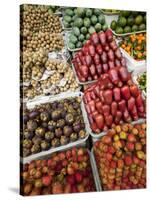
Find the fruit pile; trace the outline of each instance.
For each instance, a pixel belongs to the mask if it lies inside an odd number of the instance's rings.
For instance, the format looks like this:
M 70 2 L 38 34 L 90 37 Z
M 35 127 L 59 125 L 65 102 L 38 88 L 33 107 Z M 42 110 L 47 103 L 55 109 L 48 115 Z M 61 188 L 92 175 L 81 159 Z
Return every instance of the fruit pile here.
M 23 118 L 24 123 L 23 126 L 23 135 L 21 143 L 23 151 L 23 157 L 26 157 L 32 154 L 35 154 L 46 150 L 77 141 L 86 137 L 87 135 L 85 128 L 84 120 L 82 114 L 81 107 L 80 102 L 81 104 L 81 97 L 71 98 L 65 99 L 51 103 L 47 103 L 35 106 L 33 109 L 24 109 Z
M 129 11 L 120 11 L 119 17 L 117 21 L 113 20 L 110 25 L 112 30 L 114 30 L 116 34 L 119 34 L 128 33 L 146 30 L 146 12 Z
M 120 46 L 122 48 L 132 57 L 136 60 L 138 61 L 145 60 L 146 58 L 146 33 L 141 33 L 139 34 L 133 34 L 129 36 L 126 37 L 121 41 Z
M 125 67 L 116 68 L 110 69 L 108 73 L 103 74 L 97 83 L 93 84 L 92 86 L 85 90 L 84 95 L 84 101 L 90 124 L 92 131 L 96 134 L 100 133 L 101 131 L 105 131 L 115 125 L 119 124 L 123 122 L 130 122 L 138 120 L 140 118 L 145 118 L 145 102 L 143 98 L 142 99 L 142 94 L 137 85 L 133 83 L 130 77 L 130 74 Z
M 98 170 L 102 185 L 103 190 L 116 190 L 125 189 L 146 188 L 146 123 L 141 124 L 131 125 L 132 124 L 127 124 L 115 126 L 113 129 L 108 131 L 107 135 L 104 136 L 98 141 L 94 144 L 94 154 L 96 159 Z
M 95 191 L 95 186 L 94 182 L 91 168 L 89 155 L 86 148 L 73 148 L 72 149 L 62 152 L 54 154 L 48 159 L 40 160 L 35 160 L 30 163 L 23 166 L 23 171 L 21 175 L 23 182 L 22 189 L 22 193 L 29 196 L 38 195 L 54 194 L 69 193 L 86 192 L 90 192 Z
M 122 55 L 120 50 L 116 43 L 116 42 L 110 29 L 107 29 L 107 31 L 98 33 L 93 33 L 90 38 L 85 44 L 80 51 L 79 51 L 75 54 L 73 59 L 72 62 L 74 65 L 76 72 L 78 78 L 80 82 L 84 82 L 85 83 L 88 81 L 97 80 L 103 73 L 107 73 L 110 69 L 117 67 L 124 66 L 126 66 L 126 63 L 125 59 Z
M 138 75 L 137 79 L 136 79 L 139 85 L 140 89 L 146 93 L 146 72 L 143 73 L 139 75 Z

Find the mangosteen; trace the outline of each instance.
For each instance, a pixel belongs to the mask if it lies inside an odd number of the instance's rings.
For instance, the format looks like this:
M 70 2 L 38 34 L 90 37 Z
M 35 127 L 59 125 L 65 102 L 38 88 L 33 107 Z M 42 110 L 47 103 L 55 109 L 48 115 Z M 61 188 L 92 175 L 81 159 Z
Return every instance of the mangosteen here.
M 48 122 L 48 130 L 50 131 L 54 131 L 56 127 L 56 122 L 55 122 L 51 120 L 51 121 Z
M 63 103 L 59 103 L 57 106 L 59 109 L 63 109 L 64 106 Z
M 69 140 L 69 138 L 65 136 L 61 136 L 60 141 L 61 145 L 65 145 L 68 144 Z
M 61 137 L 63 133 L 61 128 L 57 128 L 56 130 L 55 128 L 55 136 L 59 138 Z
M 70 135 L 73 131 L 72 127 L 70 126 L 65 126 L 63 129 L 63 134 L 68 137 L 70 136 Z
M 72 125 L 74 121 L 74 116 L 70 113 L 69 113 L 65 116 L 65 120 L 68 125 Z
M 32 141 L 28 139 L 24 139 L 23 142 L 23 148 L 25 148 L 30 149 L 32 145 Z
M 45 111 L 44 113 L 43 111 L 40 115 L 40 119 L 44 122 L 48 121 L 49 119 L 49 113 Z
M 80 140 L 81 139 L 85 138 L 86 134 L 87 133 L 83 130 L 80 130 L 79 135 Z
M 30 155 L 31 153 L 30 149 L 24 148 L 23 149 L 23 157 L 26 157 Z
M 60 146 L 60 140 L 58 138 L 54 138 L 51 142 L 51 146 L 53 147 L 57 147 Z
M 44 151 L 49 149 L 50 148 L 50 144 L 44 140 L 41 142 L 41 149 Z
M 45 133 L 45 138 L 48 142 L 51 141 L 54 137 L 54 132 L 49 131 Z
M 42 122 L 41 126 L 44 128 L 47 128 L 48 126 L 47 122 Z
M 75 141 L 79 138 L 78 137 L 77 133 L 72 133 L 70 136 L 70 141 L 74 142 Z
M 57 109 L 58 110 L 53 111 L 51 115 L 52 119 L 52 120 L 56 121 L 60 119 L 61 115 L 61 111 Z
M 80 106 L 80 104 L 76 102 L 72 102 L 74 103 L 72 104 L 74 109 L 77 110 Z
M 29 119 L 27 115 L 25 113 L 23 116 L 23 123 L 26 124 Z
M 38 144 L 34 144 L 31 149 L 32 154 L 34 154 L 40 152 L 41 148 L 40 150 L 40 145 Z
M 41 127 L 38 127 L 35 131 L 35 133 L 37 136 L 42 138 L 43 136 L 44 138 L 45 133 L 45 129 Z
M 41 142 L 41 138 L 35 135 L 32 140 L 32 141 L 34 144 L 38 144 L 38 146 Z
M 27 123 L 27 129 L 30 131 L 36 131 L 34 130 L 38 127 L 37 122 L 33 121 L 34 120 L 29 120 Z
M 57 109 L 57 102 L 53 102 L 51 105 L 53 110 Z
M 36 118 L 39 114 L 39 112 L 37 111 L 31 111 L 29 114 L 29 118 L 32 119 Z
M 61 119 L 57 121 L 57 127 L 62 128 L 65 126 L 65 120 L 63 119 Z
M 74 123 L 73 128 L 73 129 L 76 133 L 80 133 L 79 132 L 82 128 L 81 129 L 81 124 L 79 123 Z
M 61 115 L 62 118 L 66 118 L 65 117 L 67 113 L 65 110 L 62 110 Z
M 29 132 L 26 128 L 26 130 L 24 130 L 23 137 L 27 139 L 32 139 L 34 135 L 34 133 L 30 131 Z

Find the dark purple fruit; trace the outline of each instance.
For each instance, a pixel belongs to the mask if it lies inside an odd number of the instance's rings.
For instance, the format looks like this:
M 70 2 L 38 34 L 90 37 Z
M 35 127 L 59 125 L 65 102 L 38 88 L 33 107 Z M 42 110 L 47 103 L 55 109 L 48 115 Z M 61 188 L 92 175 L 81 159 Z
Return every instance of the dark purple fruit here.
M 24 148 L 23 149 L 23 157 L 26 157 L 30 155 L 31 153 L 30 149 Z
M 53 131 L 55 130 L 56 126 L 56 122 L 52 121 L 49 121 L 48 124 L 48 130 Z
M 44 128 L 47 128 L 48 126 L 47 122 L 42 122 L 41 126 Z
M 61 103 L 59 103 L 57 107 L 60 109 L 63 109 L 64 105 Z
M 48 112 L 42 112 L 40 115 L 40 119 L 44 122 L 48 121 L 50 119 L 49 114 Z
M 55 136 L 59 138 L 62 136 L 63 132 L 61 128 L 57 128 L 56 130 L 55 128 Z
M 40 152 L 41 148 L 40 150 L 40 145 L 36 144 L 34 144 L 31 149 L 31 153 L 34 154 Z
M 79 122 L 77 125 L 76 123 L 73 127 L 74 132 L 79 133 L 79 132 L 82 128 L 81 129 L 81 124 Z
M 52 119 L 52 120 L 56 121 L 60 119 L 61 115 L 61 111 L 60 110 L 57 110 L 53 111 L 51 115 Z
M 60 141 L 61 145 L 65 145 L 68 144 L 69 140 L 69 138 L 65 136 L 61 136 Z
M 51 142 L 51 146 L 53 147 L 57 147 L 60 146 L 60 140 L 58 138 L 54 138 Z
M 36 130 L 38 126 L 36 122 L 32 120 L 29 120 L 27 123 L 27 129 L 30 131 L 35 131 L 35 128 Z
M 33 111 L 29 113 L 29 118 L 32 119 L 36 118 L 39 114 L 39 112 L 37 111 Z
M 65 120 L 63 119 L 61 119 L 57 121 L 57 127 L 62 128 L 65 126 Z
M 27 131 L 29 130 L 25 130 L 23 134 L 23 137 L 26 139 L 32 139 L 34 137 L 34 133 L 32 132 Z
M 41 149 L 44 150 L 48 150 L 50 148 L 50 144 L 44 140 L 41 142 Z
M 70 135 L 73 131 L 72 127 L 70 126 L 65 126 L 63 129 L 63 134 L 68 137 L 70 136 Z
M 54 110 L 57 109 L 57 102 L 54 102 L 50 105 L 52 105 L 52 109 Z
M 81 139 L 85 138 L 86 134 L 87 133 L 83 130 L 82 129 L 79 133 L 79 138 Z
M 45 133 L 45 137 L 46 141 L 50 142 L 54 137 L 54 133 L 50 131 L 49 131 Z
M 32 141 L 28 139 L 24 139 L 23 142 L 23 148 L 25 148 L 30 149 L 32 145 Z
M 35 134 L 39 137 L 43 138 L 45 134 L 45 129 L 41 127 L 39 127 L 35 130 Z
M 32 140 L 32 141 L 34 144 L 38 144 L 38 146 L 41 142 L 41 138 L 35 135 Z
M 65 110 L 62 110 L 61 115 L 62 118 L 65 118 L 66 114 L 67 114 Z
M 78 138 L 78 137 L 77 133 L 72 133 L 70 136 L 70 141 L 73 142 L 77 140 Z
M 68 125 L 72 125 L 74 121 L 74 116 L 70 113 L 65 116 L 65 120 Z
M 80 105 L 76 102 L 75 102 L 71 105 L 73 105 L 73 107 L 75 110 L 79 108 Z
M 29 119 L 27 115 L 23 115 L 23 123 L 26 124 Z

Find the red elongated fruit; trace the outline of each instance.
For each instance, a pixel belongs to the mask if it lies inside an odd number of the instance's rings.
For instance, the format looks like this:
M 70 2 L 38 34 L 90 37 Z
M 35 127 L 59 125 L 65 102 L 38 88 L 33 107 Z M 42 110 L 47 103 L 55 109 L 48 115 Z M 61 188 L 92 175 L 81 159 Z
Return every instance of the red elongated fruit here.
M 115 67 L 114 62 L 113 61 L 109 61 L 108 64 L 109 68 L 111 69 Z
M 102 70 L 102 66 L 103 65 L 99 64 L 97 65 L 96 66 L 96 70 L 99 76 L 100 74 L 101 76 Z
M 135 105 L 131 111 L 130 110 L 132 117 L 135 121 L 138 120 L 138 114 L 136 106 Z
M 88 77 L 88 67 L 86 65 L 82 65 L 81 67 L 80 65 L 80 72 L 83 77 L 86 78 Z
M 95 95 L 94 91 L 92 91 L 90 92 L 92 100 L 95 100 L 96 99 L 96 95 Z
M 120 60 L 116 59 L 115 60 L 115 66 L 117 67 L 121 67 L 121 63 Z
M 109 29 L 106 30 L 108 31 L 105 31 L 106 38 L 108 42 L 112 42 L 113 40 L 113 34 L 111 30 Z
M 96 85 L 95 89 L 94 87 L 94 92 L 97 97 L 100 97 L 100 89 L 99 85 Z
M 113 89 L 114 100 L 118 102 L 121 100 L 121 93 L 120 88 L 117 88 L 117 87 Z
M 98 44 L 96 47 L 96 51 L 100 56 L 103 52 L 103 50 L 101 44 Z
M 105 116 L 105 121 L 107 126 L 111 127 L 112 125 L 113 119 L 112 115 L 107 115 L 109 116 Z
M 82 76 L 79 72 L 77 72 L 77 76 L 78 76 L 80 82 L 85 82 L 86 80 L 86 78 Z
M 140 113 L 143 113 L 145 110 L 143 104 L 142 106 L 138 106 L 137 108 Z
M 99 38 L 97 33 L 95 33 L 97 32 L 93 33 L 91 37 L 90 36 L 90 40 L 94 43 L 92 44 L 97 45 L 99 42 Z
M 121 66 L 126 67 L 126 60 L 123 56 L 120 61 L 121 61 Z
M 89 55 L 89 50 L 87 45 L 85 45 L 83 46 L 81 52 L 82 50 L 83 55 Z
M 88 104 L 86 104 L 85 107 L 88 114 L 92 113 L 91 112 L 90 108 Z
M 90 124 L 93 124 L 94 122 L 94 120 L 92 115 L 91 112 L 88 116 Z
M 103 90 L 100 90 L 100 98 L 101 102 L 105 103 L 105 100 L 103 94 Z
M 113 51 L 115 51 L 118 47 L 115 40 L 113 40 L 113 41 L 109 43 L 109 44 Z
M 92 59 L 90 55 L 86 55 L 85 58 L 86 65 L 89 67 L 92 63 Z
M 136 103 L 137 107 L 139 107 L 143 106 L 143 100 L 141 94 L 139 94 L 136 98 Z
M 111 105 L 111 113 L 114 117 L 116 115 L 117 111 L 117 107 L 118 107 L 116 102 L 114 100 Z
M 128 110 L 131 111 L 135 105 L 135 99 L 133 97 L 129 97 L 131 98 L 128 100 Z
M 93 77 L 96 73 L 96 69 L 94 64 L 92 64 L 89 68 L 90 73 Z
M 107 55 L 105 51 L 103 51 L 103 53 L 101 55 L 101 59 L 102 63 L 107 63 Z
M 119 110 L 122 112 L 124 112 L 126 108 L 126 103 L 124 99 L 122 99 L 118 104 Z
M 128 81 L 129 76 L 129 72 L 128 72 L 126 67 L 120 67 L 119 70 L 119 74 L 122 81 Z
M 102 65 L 103 71 L 104 72 L 106 73 L 106 71 L 107 73 L 109 68 L 107 63 L 106 63 Z
M 118 47 L 115 51 L 115 55 L 120 61 L 122 57 L 122 56 L 121 52 L 119 48 Z
M 137 97 L 139 95 L 139 91 L 138 87 L 134 84 L 135 85 L 131 85 L 130 88 L 130 92 L 133 97 Z
M 98 114 L 98 111 L 94 111 L 92 114 L 92 116 L 95 120 L 95 118 Z
M 114 68 L 115 69 L 110 69 L 109 71 L 109 75 L 111 80 L 114 84 L 118 84 L 119 80 L 118 73 L 116 69 Z
M 108 105 L 103 105 L 102 108 L 104 116 L 108 116 L 110 113 L 110 106 Z
M 131 120 L 131 118 L 127 109 L 125 109 L 123 113 L 124 120 L 127 122 L 130 122 Z
M 103 94 L 104 99 L 106 104 L 111 104 L 112 103 L 113 95 L 112 90 L 110 89 L 108 89 L 104 91 Z
M 85 98 L 87 102 L 91 101 L 92 100 L 90 92 L 86 92 L 84 95 L 84 100 Z M 85 103 L 86 103 L 86 102 L 85 101 Z
M 100 101 L 98 102 L 96 102 L 96 108 L 101 115 L 103 113 L 102 104 Z
M 119 111 L 117 111 L 115 119 L 115 123 L 118 124 L 120 122 L 122 115 L 123 114 Z
M 90 111 L 93 112 L 95 111 L 95 101 L 93 100 L 88 103 Z
M 104 32 L 101 32 L 97 35 L 99 35 L 99 39 L 101 44 L 104 45 L 106 44 L 106 36 Z
M 131 97 L 130 92 L 130 90 L 128 86 L 123 86 L 121 89 L 121 94 L 125 100 L 127 100 Z
M 115 55 L 114 57 L 114 53 L 112 49 L 111 49 L 107 52 L 108 58 L 110 61 L 114 61 Z
M 98 75 L 96 73 L 93 77 L 94 80 L 98 80 Z
M 92 123 L 91 126 L 92 131 L 96 133 L 99 133 L 100 131 L 100 130 L 97 125 L 96 123 Z
M 95 53 L 95 47 L 93 45 L 89 45 L 88 47 L 88 51 L 90 55 L 90 56 L 94 57 Z
M 94 61 L 95 65 L 101 64 L 100 63 L 100 56 L 96 53 L 94 56 Z
M 84 56 L 80 57 L 80 58 L 82 65 L 85 65 L 86 67 L 87 62 L 86 64 L 86 60 Z
M 105 46 L 103 46 L 104 51 L 108 52 L 110 49 L 107 43 Z
M 96 124 L 99 129 L 102 130 L 104 126 L 104 119 L 103 115 L 99 114 L 95 117 Z

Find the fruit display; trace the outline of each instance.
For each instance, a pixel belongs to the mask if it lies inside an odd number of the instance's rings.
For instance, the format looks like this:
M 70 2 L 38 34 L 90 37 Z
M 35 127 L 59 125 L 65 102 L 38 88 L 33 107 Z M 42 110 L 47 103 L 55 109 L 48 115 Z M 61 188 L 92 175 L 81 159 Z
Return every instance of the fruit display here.
M 113 36 L 112 30 L 108 29 L 104 32 L 102 31 L 98 33 L 93 33 L 90 38 L 85 44 L 80 51 L 79 51 L 75 54 L 73 59 L 72 62 L 74 65 L 74 69 L 75 67 L 76 74 L 80 82 L 85 83 L 89 81 L 96 80 L 103 74 L 108 72 L 111 68 L 122 66 L 126 66 L 126 62 L 122 55 L 120 50 Z
M 34 160 L 30 163 L 23 166 L 23 170 L 21 176 L 23 182 L 22 189 L 22 193 L 26 196 L 42 195 L 53 194 L 70 193 L 91 192 L 95 191 L 95 185 L 93 177 L 92 172 L 89 154 L 86 148 L 74 148 L 51 155 L 48 159 L 42 159 Z
M 84 139 L 87 135 L 85 128 L 84 120 L 82 115 L 81 104 L 81 97 L 74 97 L 76 98 L 61 99 L 63 100 L 56 101 L 49 103 L 45 103 L 38 105 L 31 109 L 23 109 L 23 135 L 21 143 L 23 151 L 23 157 L 26 157 L 32 154 L 34 154 L 54 148 L 65 145 L 69 143 L 75 142 L 75 141 Z
M 106 131 L 110 128 L 121 123 L 126 122 L 130 123 L 130 122 L 138 120 L 140 118 L 145 118 L 145 112 L 146 110 L 145 105 L 145 101 L 142 96 L 142 94 L 137 85 L 133 83 L 131 79 L 131 75 L 124 66 L 117 68 L 113 68 L 108 71 L 108 73 L 103 74 L 97 83 L 94 84 L 90 87 L 84 92 L 84 101 L 89 120 L 90 126 L 94 134 L 98 134 L 102 132 L 102 131 Z
M 94 155 L 96 160 L 98 171 L 102 186 L 102 190 L 112 190 L 131 189 L 146 188 L 146 126 L 145 122 L 140 124 L 134 124 L 136 125 L 128 124 L 118 125 L 113 128 L 107 132 L 107 134 L 94 144 Z
M 72 26 L 72 29 L 68 35 L 68 48 L 71 50 L 77 49 L 82 47 L 85 42 L 89 39 L 91 34 L 95 32 L 105 31 L 108 27 L 108 25 L 106 24 L 104 15 L 101 13 L 100 9 L 78 8 L 74 10 L 75 14 L 74 16 L 73 13 L 73 11 L 66 9 L 65 11 L 69 14 L 73 15 L 73 17 L 72 18 L 69 16 L 64 16 L 64 20 L 68 20 L 68 23 Z M 70 21 L 69 20 L 72 20 L 72 22 Z
M 145 72 L 141 74 L 139 74 L 136 78 L 136 80 L 140 89 L 146 93 L 146 82 L 147 82 L 146 78 L 147 80 L 146 76 L 146 72 Z
M 112 21 L 110 26 L 112 30 L 114 30 L 116 34 L 131 33 L 133 32 L 144 31 L 146 30 L 146 12 L 129 11 L 120 11 L 119 17 L 117 21 L 114 20 Z
M 129 36 L 124 37 L 120 44 L 120 47 L 124 49 L 131 57 L 137 61 L 146 60 L 146 33 L 142 33 L 138 34 L 133 34 Z

